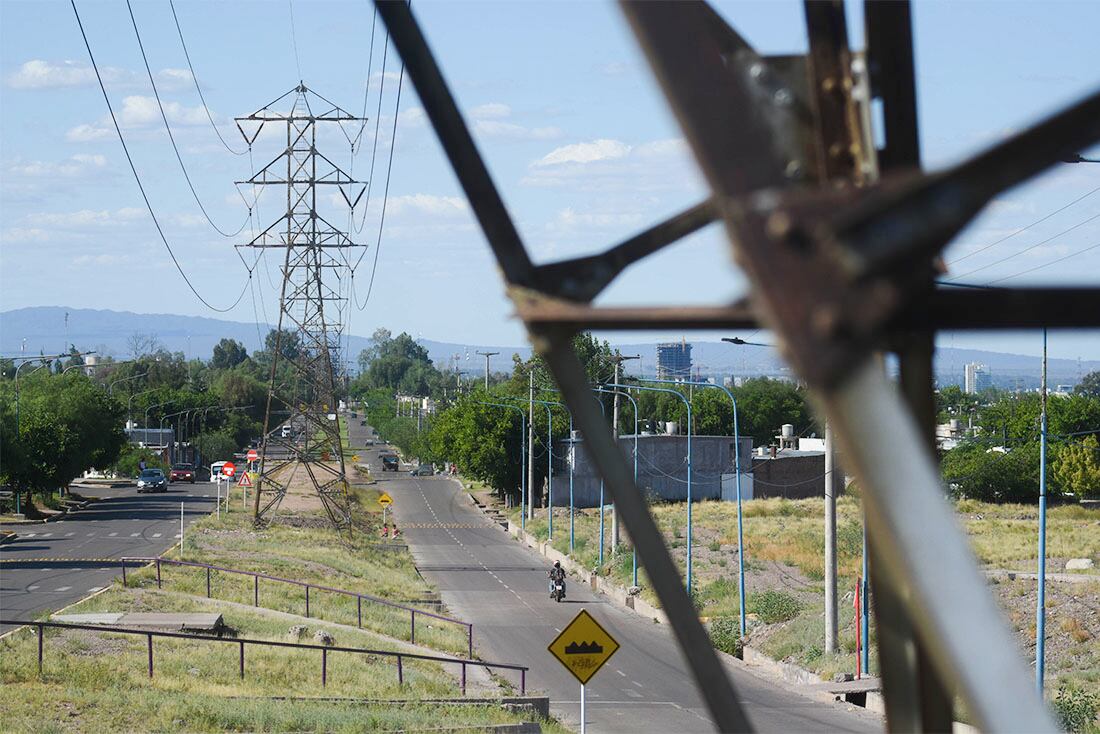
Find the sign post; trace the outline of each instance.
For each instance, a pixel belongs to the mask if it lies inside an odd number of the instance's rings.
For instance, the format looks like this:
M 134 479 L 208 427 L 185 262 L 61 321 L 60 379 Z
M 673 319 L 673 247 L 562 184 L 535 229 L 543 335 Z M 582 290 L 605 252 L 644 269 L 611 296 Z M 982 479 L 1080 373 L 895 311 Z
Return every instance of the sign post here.
M 387 493 L 383 492 L 377 500 L 383 509 L 383 523 L 386 524 L 387 520 L 387 513 L 388 507 L 393 501 L 391 497 Z
M 581 734 L 586 734 L 586 696 L 585 685 L 612 656 L 620 648 L 619 644 L 586 610 L 582 610 L 548 647 L 549 652 L 581 683 L 580 702 Z
M 250 472 L 244 470 L 241 474 L 238 484 L 242 491 L 242 500 L 243 506 L 247 507 L 247 489 L 252 487 L 252 482 Z M 228 504 L 228 491 L 227 493 L 227 506 Z

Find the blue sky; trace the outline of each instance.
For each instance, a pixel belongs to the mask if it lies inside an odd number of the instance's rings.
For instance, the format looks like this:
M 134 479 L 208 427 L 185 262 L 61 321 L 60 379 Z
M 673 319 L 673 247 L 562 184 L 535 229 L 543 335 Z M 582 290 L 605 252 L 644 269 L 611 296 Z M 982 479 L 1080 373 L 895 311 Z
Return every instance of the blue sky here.
M 535 260 L 546 261 L 601 249 L 704 197 L 703 182 L 616 6 L 610 3 L 478 3 L 416 1 L 413 5 Z M 109 122 L 69 2 L 1 0 L 0 16 L 0 311 L 40 304 L 214 316 L 187 290 L 156 235 Z M 916 2 L 914 17 L 922 141 L 926 168 L 942 167 L 1096 88 L 1100 81 L 1096 52 L 1100 2 Z M 288 2 L 178 2 L 177 11 L 211 113 L 232 147 L 244 148 L 231 117 L 250 113 L 291 88 L 300 79 L 347 109 L 361 110 L 366 86 L 369 121 L 354 163 L 347 140 L 335 130 L 319 141 L 326 155 L 364 179 L 369 171 L 376 105 L 382 99 L 375 186 L 359 240 L 375 245 L 399 62 L 390 48 L 381 95 L 383 30 L 379 21 L 370 84 L 366 85 L 373 8 L 369 3 L 294 0 L 293 38 Z M 410 86 L 405 84 L 398 116 L 390 192 L 373 294 L 364 310 L 348 310 L 352 332 L 367 335 L 378 325 L 440 341 L 513 345 L 524 342 L 492 260 Z M 232 245 L 246 242 L 249 226 L 236 238 L 223 238 L 206 223 L 183 179 L 157 111 L 123 0 L 85 0 L 77 4 L 138 168 L 166 234 L 197 289 L 214 305 L 230 305 L 248 281 Z M 233 232 L 247 220 L 247 210 L 232 182 L 249 176 L 249 157 L 229 154 L 214 135 L 192 83 L 167 0 L 139 0 L 133 8 L 181 153 L 207 211 L 222 229 Z M 712 303 L 736 298 L 746 289 L 719 228 L 714 226 L 625 273 L 601 298 L 600 303 Z M 951 276 L 984 283 L 1020 273 L 1100 242 L 1099 191 L 1038 225 L 953 265 Z M 1067 165 L 1001 197 L 949 249 L 952 263 L 1100 187 L 1100 165 Z M 806 47 L 799 1 L 717 3 L 724 16 L 763 53 L 797 53 Z M 1100 285 L 1099 249 L 1002 282 Z M 226 318 L 274 320 L 277 304 L 274 260 L 257 268 L 251 288 Z M 1036 353 L 1038 334 L 956 334 L 940 340 L 953 346 Z M 1100 359 L 1100 340 L 1093 334 L 1052 334 L 1053 355 Z M 278 216 L 280 192 L 270 189 L 260 198 L 253 224 L 266 226 Z M 252 161 L 257 167 L 278 153 L 274 130 L 257 142 Z M 356 272 L 357 297 L 362 304 L 374 249 Z M 326 199 L 323 212 L 338 224 L 348 222 L 347 207 Z M 611 335 L 612 339 L 634 341 L 680 334 Z

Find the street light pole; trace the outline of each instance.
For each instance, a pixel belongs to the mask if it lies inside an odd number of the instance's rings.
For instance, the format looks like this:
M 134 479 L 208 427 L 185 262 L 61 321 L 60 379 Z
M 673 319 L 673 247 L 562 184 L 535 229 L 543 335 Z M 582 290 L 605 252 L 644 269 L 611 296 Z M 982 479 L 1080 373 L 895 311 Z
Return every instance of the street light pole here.
M 108 383 L 108 395 L 113 397 L 113 386 L 120 383 L 130 381 L 144 377 L 148 376 L 148 373 L 142 373 L 134 376 L 119 379 Z
M 1036 617 L 1036 683 L 1039 694 L 1042 696 L 1044 685 L 1045 651 L 1045 593 L 1046 549 L 1046 496 L 1048 425 L 1047 418 L 1047 330 L 1043 328 L 1043 354 L 1041 384 L 1041 399 L 1039 509 L 1038 566 L 1038 583 Z
M 619 526 L 619 514 L 617 506 L 613 504 L 612 510 L 611 548 L 613 555 L 617 549 L 620 535 Z M 619 392 L 614 392 L 613 398 L 612 435 L 617 445 L 618 442 L 619 420 Z M 626 356 L 616 353 L 612 359 L 614 363 L 614 383 L 620 383 L 620 368 L 623 361 L 630 360 L 640 360 L 640 355 Z
M 484 387 L 487 391 L 489 388 L 489 378 L 490 374 L 489 361 L 490 357 L 500 354 L 499 352 L 484 352 L 478 351 L 475 353 L 485 357 Z
M 521 416 L 521 469 L 520 473 L 521 479 L 521 490 L 520 494 L 521 502 L 521 530 L 525 528 L 524 500 L 526 492 L 526 483 L 525 478 L 524 465 L 526 453 L 527 419 L 526 413 L 522 409 L 517 406 L 505 404 L 477 401 L 482 405 L 511 409 L 519 412 Z
M 631 401 L 633 407 L 634 417 L 634 426 L 633 475 L 635 487 L 637 486 L 638 472 L 638 459 L 639 421 L 638 406 L 636 401 L 629 393 L 620 391 L 607 391 L 601 388 L 597 387 L 597 391 L 602 392 L 615 392 L 616 397 L 621 395 Z M 637 550 L 635 546 L 632 550 L 632 586 L 637 587 L 638 582 Z
M 692 592 L 692 494 L 692 446 L 691 439 L 693 423 L 691 403 L 683 394 L 676 390 L 638 385 L 607 384 L 603 386 L 627 390 L 634 389 L 668 393 L 676 396 L 684 402 L 687 410 L 687 520 L 686 557 L 686 582 L 688 593 Z

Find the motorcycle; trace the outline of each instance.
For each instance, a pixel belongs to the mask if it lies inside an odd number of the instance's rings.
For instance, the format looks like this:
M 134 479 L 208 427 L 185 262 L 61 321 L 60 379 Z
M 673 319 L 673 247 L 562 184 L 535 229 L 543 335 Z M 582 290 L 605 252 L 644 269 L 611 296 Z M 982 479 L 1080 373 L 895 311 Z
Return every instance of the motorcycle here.
M 564 581 L 558 580 L 552 580 L 550 583 L 550 596 L 557 602 L 561 602 L 565 595 L 565 586 Z

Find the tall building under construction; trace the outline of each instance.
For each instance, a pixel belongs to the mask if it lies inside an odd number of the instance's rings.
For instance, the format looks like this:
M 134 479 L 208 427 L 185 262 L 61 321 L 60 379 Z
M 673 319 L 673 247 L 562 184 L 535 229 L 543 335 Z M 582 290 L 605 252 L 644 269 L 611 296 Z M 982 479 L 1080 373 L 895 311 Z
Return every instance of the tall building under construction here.
M 689 380 L 691 376 L 692 361 L 691 357 L 692 345 L 683 340 L 679 343 L 661 343 L 657 345 L 657 379 Z

